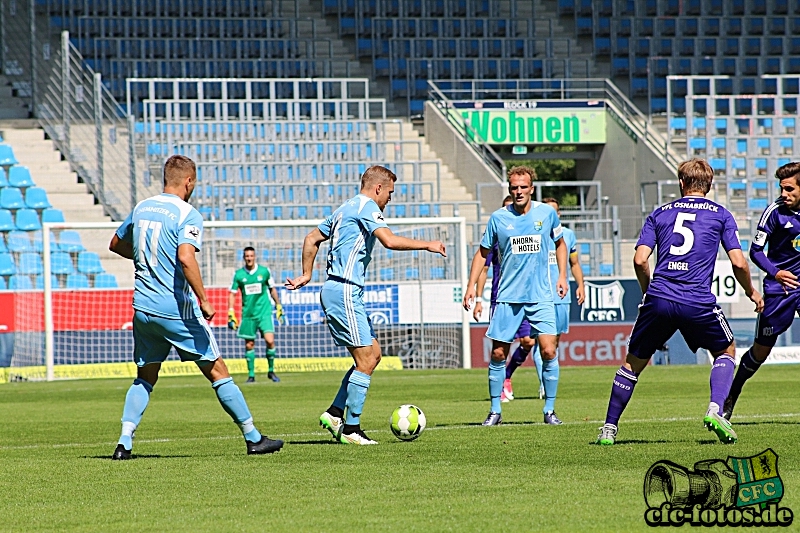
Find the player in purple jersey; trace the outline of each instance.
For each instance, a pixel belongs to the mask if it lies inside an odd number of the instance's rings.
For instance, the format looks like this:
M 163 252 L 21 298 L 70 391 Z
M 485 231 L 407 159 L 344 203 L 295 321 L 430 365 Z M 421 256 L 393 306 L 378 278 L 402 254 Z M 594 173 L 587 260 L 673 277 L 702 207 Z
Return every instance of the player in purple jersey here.
M 737 436 L 730 424 L 720 413 L 733 379 L 735 344 L 730 327 L 711 290 L 712 277 L 719 246 L 723 246 L 732 264 L 734 275 L 760 313 L 763 308 L 763 299 L 752 283 L 747 262 L 741 250 L 736 223 L 731 213 L 721 206 L 705 198 L 713 179 L 713 170 L 705 160 L 693 159 L 679 164 L 678 175 L 682 198 L 659 207 L 646 219 L 637 244 L 633 265 L 644 296 L 630 339 L 626 361 L 615 374 L 606 419 L 596 442 L 601 445 L 615 444 L 618 422 L 631 397 L 639 376 L 653 355 L 678 329 L 693 352 L 702 347 L 710 351 L 714 359 L 710 375 L 710 401 L 703 424 L 724 443 L 735 443 Z M 658 252 L 655 269 L 651 280 L 649 258 L 656 247 Z
M 766 208 L 759 221 L 756 234 L 750 249 L 750 258 L 766 275 L 763 282 L 764 310 L 757 320 L 754 343 L 742 358 L 723 408 L 723 416 L 729 420 L 745 382 L 752 377 L 769 355 L 776 342 L 777 337 L 791 326 L 795 315 L 800 308 L 800 284 L 797 279 L 800 274 L 800 197 L 800 162 L 791 162 L 779 168 L 775 173 L 781 189 L 781 196 Z
M 483 295 L 489 267 L 492 266 L 492 280 L 490 302 L 490 317 L 496 305 L 500 281 L 500 258 L 497 245 L 494 245 L 491 249 L 486 259 L 485 265 L 478 279 L 476 304 L 473 312 L 473 316 L 477 322 L 483 311 L 481 294 Z M 504 198 L 502 206 L 505 207 L 513 203 L 513 199 L 510 194 Z

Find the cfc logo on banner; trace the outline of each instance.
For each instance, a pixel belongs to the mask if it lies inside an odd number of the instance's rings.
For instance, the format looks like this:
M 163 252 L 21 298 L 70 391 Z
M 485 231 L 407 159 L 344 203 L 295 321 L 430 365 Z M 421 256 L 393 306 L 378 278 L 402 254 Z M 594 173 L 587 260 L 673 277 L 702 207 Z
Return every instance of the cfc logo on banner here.
M 615 281 L 609 284 L 596 284 L 587 280 L 585 283 L 585 302 L 581 309 L 581 320 L 589 322 L 611 322 L 624 321 L 625 315 L 623 303 L 623 299 L 625 292 L 623 286 L 619 281 Z

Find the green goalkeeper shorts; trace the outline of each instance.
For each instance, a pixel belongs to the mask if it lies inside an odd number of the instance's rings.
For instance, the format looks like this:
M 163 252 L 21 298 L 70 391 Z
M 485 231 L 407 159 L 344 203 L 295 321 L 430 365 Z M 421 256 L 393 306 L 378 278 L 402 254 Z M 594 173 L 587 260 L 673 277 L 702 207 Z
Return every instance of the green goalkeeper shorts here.
M 259 330 L 263 336 L 264 333 L 274 333 L 274 328 L 272 314 L 270 311 L 259 318 L 253 317 L 242 317 L 241 322 L 238 329 L 237 336 L 247 340 L 255 340 Z

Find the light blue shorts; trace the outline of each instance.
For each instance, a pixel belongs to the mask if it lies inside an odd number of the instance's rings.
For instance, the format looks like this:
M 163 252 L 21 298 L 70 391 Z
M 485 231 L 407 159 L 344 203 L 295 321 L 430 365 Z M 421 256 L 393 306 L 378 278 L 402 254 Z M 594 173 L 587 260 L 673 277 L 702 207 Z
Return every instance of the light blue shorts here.
M 555 306 L 552 302 L 543 302 L 532 304 L 498 302 L 491 318 L 486 337 L 495 340 L 509 343 L 514 340 L 522 322 L 526 319 L 530 323 L 531 329 L 530 336 L 542 334 L 549 335 L 557 335 L 556 327 Z
M 134 343 L 134 362 L 140 367 L 152 363 L 160 363 L 166 360 L 173 346 L 182 361 L 207 362 L 212 362 L 220 357 L 218 346 L 209 326 L 205 319 L 201 317 L 190 319 L 174 319 L 159 317 L 137 310 L 134 315 L 133 323 Z
M 321 291 L 321 301 L 327 324 L 336 345 L 348 347 L 355 347 L 372 346 L 372 340 L 376 337 L 363 303 L 363 288 L 352 284 L 339 282 L 334 280 L 327 280 L 324 284 Z
M 563 334 L 569 332 L 570 303 L 554 303 L 557 334 Z

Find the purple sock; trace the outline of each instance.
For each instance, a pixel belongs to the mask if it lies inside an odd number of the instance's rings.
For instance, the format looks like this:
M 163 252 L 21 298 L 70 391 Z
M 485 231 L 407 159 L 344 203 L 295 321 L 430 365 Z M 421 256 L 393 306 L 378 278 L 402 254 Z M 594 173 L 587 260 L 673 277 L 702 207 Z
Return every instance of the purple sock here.
M 718 414 L 721 410 L 730 390 L 734 374 L 735 362 L 731 356 L 724 354 L 717 357 L 714 362 L 710 374 L 710 402 L 715 403 L 718 407 Z
M 531 350 L 525 350 L 520 344 L 508 362 L 506 367 L 505 374 L 505 379 L 510 379 L 517 368 L 524 363 L 528 356 Z
M 632 395 L 635 386 L 639 378 L 633 371 L 627 370 L 624 366 L 617 370 L 612 386 L 611 394 L 605 422 L 607 424 L 618 425 L 618 422 Z
M 753 376 L 762 364 L 753 358 L 752 349 L 747 351 L 741 360 L 730 388 L 729 395 L 734 401 L 737 400 L 741 392 L 744 383 Z

